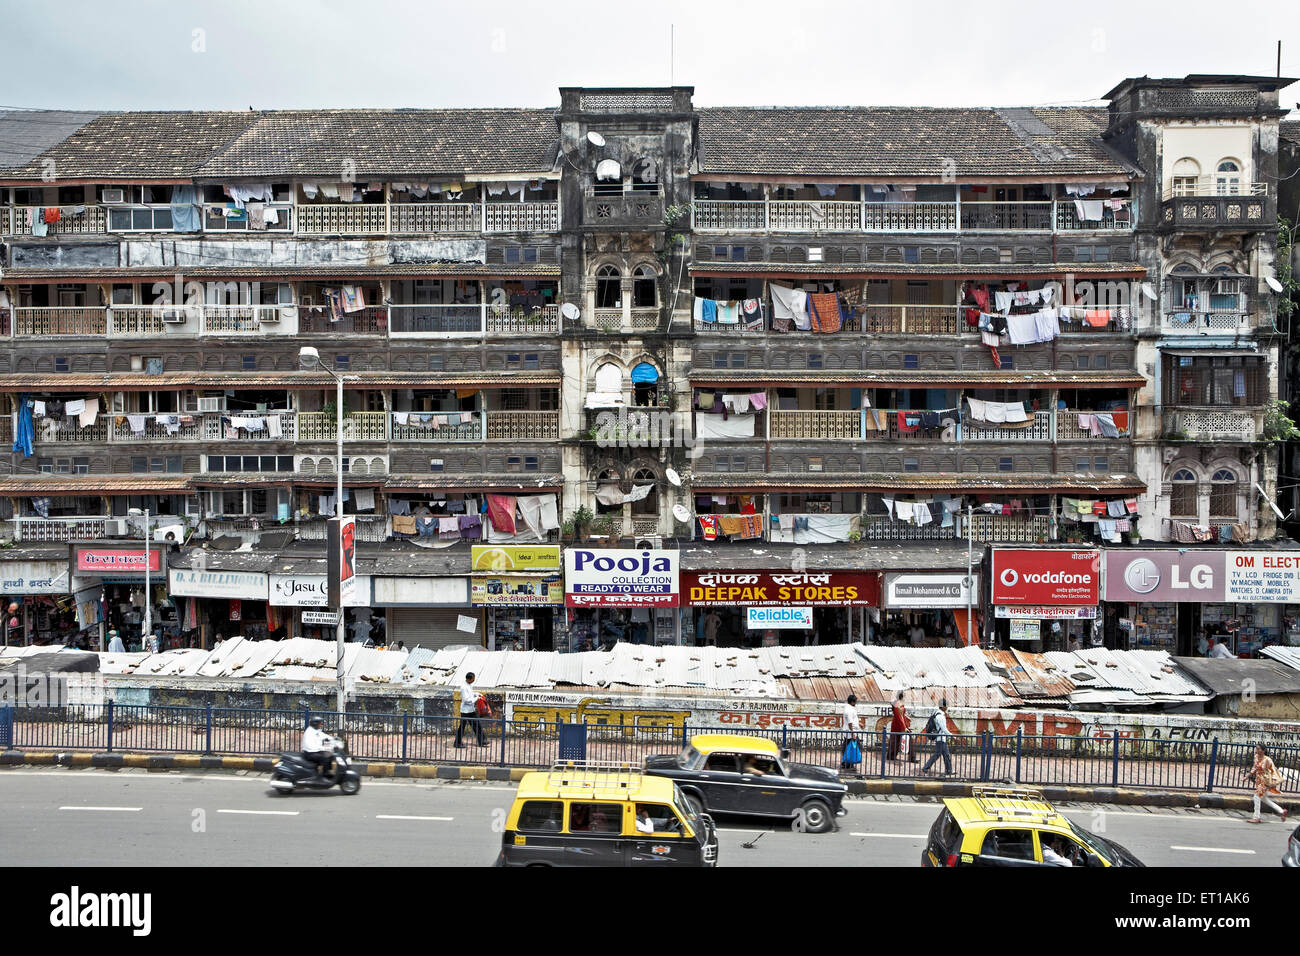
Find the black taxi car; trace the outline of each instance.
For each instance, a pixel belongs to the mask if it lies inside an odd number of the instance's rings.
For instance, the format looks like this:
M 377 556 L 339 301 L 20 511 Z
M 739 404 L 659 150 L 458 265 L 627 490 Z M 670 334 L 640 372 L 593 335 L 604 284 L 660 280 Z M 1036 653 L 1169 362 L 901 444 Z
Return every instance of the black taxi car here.
M 590 762 L 565 762 L 550 770 L 524 774 L 507 818 L 497 866 L 591 867 L 598 866 L 712 867 L 717 863 L 718 837 L 710 817 L 697 812 L 671 781 L 642 774 L 639 768 Z
M 788 761 L 773 741 L 759 737 L 736 735 L 695 735 L 680 754 L 650 756 L 645 759 L 646 774 L 671 778 L 698 812 L 777 817 L 794 820 L 796 828 L 817 834 L 833 829 L 835 817 L 844 815 L 843 800 L 848 788 L 831 769 Z

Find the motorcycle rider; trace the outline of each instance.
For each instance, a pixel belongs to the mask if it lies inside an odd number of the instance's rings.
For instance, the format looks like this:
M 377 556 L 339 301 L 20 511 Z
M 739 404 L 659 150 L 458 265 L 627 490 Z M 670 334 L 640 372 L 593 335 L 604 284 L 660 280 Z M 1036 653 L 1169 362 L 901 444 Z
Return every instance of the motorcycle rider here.
M 312 716 L 303 735 L 302 748 L 303 758 L 316 765 L 317 778 L 327 776 L 333 763 L 333 739 L 323 731 L 323 719 L 318 716 Z

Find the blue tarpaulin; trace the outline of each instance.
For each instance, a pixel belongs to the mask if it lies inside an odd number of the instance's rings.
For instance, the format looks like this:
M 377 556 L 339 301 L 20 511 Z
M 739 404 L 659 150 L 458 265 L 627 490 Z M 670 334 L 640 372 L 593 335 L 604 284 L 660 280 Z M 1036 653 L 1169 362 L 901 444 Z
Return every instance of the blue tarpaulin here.
M 631 380 L 634 384 L 641 383 L 654 383 L 658 381 L 659 375 L 657 369 L 649 363 L 644 362 L 637 365 L 632 371 L 631 376 Z
M 31 457 L 33 452 L 34 428 L 32 414 L 32 403 L 25 392 L 19 395 L 19 410 L 16 435 L 12 450 L 21 453 L 26 457 Z

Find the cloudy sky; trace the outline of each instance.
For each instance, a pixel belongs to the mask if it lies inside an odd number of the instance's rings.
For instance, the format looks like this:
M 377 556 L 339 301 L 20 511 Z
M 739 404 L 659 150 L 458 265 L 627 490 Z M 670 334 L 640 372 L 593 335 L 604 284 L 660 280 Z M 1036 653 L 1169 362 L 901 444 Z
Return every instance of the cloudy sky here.
M 449 3 L 394 0 L 0 0 L 6 65 L 0 108 L 145 109 L 528 106 L 555 106 L 560 85 L 695 85 L 697 105 L 1034 105 L 1094 101 L 1124 77 L 1222 73 L 1275 74 L 1277 38 L 1283 39 L 1282 75 L 1300 76 L 1300 6 L 1294 0 L 1158 3 L 1127 0 L 1051 5 L 951 0 L 889 4 L 816 0 L 593 2 L 586 0 L 481 0 Z M 1285 106 L 1300 101 L 1299 84 L 1282 94 Z M 670 58 L 670 24 L 675 25 L 675 57 Z

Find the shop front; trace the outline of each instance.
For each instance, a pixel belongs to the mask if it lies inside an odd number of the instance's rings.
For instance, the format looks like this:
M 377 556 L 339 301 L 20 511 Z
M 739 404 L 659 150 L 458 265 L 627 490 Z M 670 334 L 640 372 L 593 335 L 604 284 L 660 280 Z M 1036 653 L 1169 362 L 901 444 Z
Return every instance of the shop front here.
M 358 628 L 371 627 L 372 638 L 378 644 L 382 633 L 389 645 L 401 642 L 407 650 L 417 647 L 438 648 L 459 645 L 485 646 L 485 610 L 473 606 L 470 599 L 470 578 L 465 575 L 443 576 L 376 576 L 361 582 L 360 592 L 366 596 L 369 608 L 348 608 Z
M 488 650 L 556 650 L 556 632 L 564 633 L 564 614 L 555 612 L 563 609 L 564 603 L 560 547 L 555 545 L 521 546 L 472 546 L 471 604 L 474 608 L 486 610 L 486 635 Z
M 797 572 L 777 570 L 737 572 L 688 571 L 682 573 L 682 597 L 688 611 L 683 613 L 683 631 L 689 644 L 743 647 L 848 643 L 864 639 L 867 611 L 880 606 L 880 575 L 874 572 L 848 571 Z M 752 613 L 759 609 L 789 609 L 791 614 Z
M 295 636 L 331 641 L 337 639 L 336 618 L 327 618 L 317 613 L 304 616 L 306 609 L 318 612 L 329 609 L 326 574 L 306 571 L 268 574 L 267 599 L 265 603 L 265 621 L 247 621 L 257 635 L 276 633 L 286 637 Z M 345 640 L 362 642 L 371 640 L 378 644 L 383 638 L 384 625 L 376 621 L 372 606 L 372 579 L 365 575 L 356 575 L 355 593 L 345 607 Z M 243 614 L 243 607 L 232 606 L 229 612 Z M 237 628 L 245 622 L 232 620 L 228 626 Z M 255 601 L 251 610 L 255 615 L 258 609 Z
M 100 589 L 98 581 L 70 576 L 67 558 L 0 561 L 0 608 L 4 613 L 0 644 L 18 645 L 35 644 L 83 644 L 90 649 L 99 647 Z M 90 605 L 84 613 L 79 610 L 80 605 Z
M 101 648 L 107 648 L 107 631 L 116 630 L 128 649 L 140 650 L 144 647 L 143 630 L 146 604 L 150 604 L 150 616 L 154 629 L 170 640 L 178 636 L 180 623 L 175 606 L 168 599 L 167 582 L 163 566 L 164 550 L 156 547 L 147 548 L 143 545 L 98 544 L 71 544 L 68 572 L 72 578 L 82 578 L 91 584 L 87 591 L 93 594 L 97 587 L 100 606 Z M 90 630 L 95 625 L 88 620 L 96 613 L 91 606 L 95 601 L 87 594 L 87 599 L 77 605 L 79 622 L 86 621 L 84 628 Z
M 928 646 L 959 646 L 980 643 L 979 608 L 979 574 L 976 570 L 969 579 L 964 569 L 938 572 L 888 572 L 884 574 L 883 603 L 880 626 L 871 637 L 871 643 Z
M 1096 626 L 1101 592 L 1101 553 L 1094 549 L 1028 548 L 993 548 L 990 559 L 992 631 L 1000 646 L 1032 652 L 1071 650 L 1102 644 L 1102 633 Z
M 264 573 L 228 570 L 201 570 L 173 566 L 168 573 L 169 590 L 179 609 L 181 633 L 186 642 L 202 648 L 210 648 L 218 638 L 227 639 L 238 636 L 251 640 L 280 639 L 287 636 L 287 615 L 268 604 L 268 575 Z
M 678 644 L 678 611 L 681 601 L 680 553 L 675 550 L 643 549 L 593 549 L 569 548 L 564 551 L 564 597 L 566 608 L 566 638 L 557 649 L 572 651 L 595 650 L 621 641 L 646 644 Z
M 1295 626 L 1300 609 L 1300 552 L 1154 549 L 1105 552 L 1105 606 L 1108 629 L 1113 628 L 1123 646 L 1135 649 L 1162 649 L 1181 656 L 1210 656 L 1223 646 L 1233 656 L 1254 657 L 1262 647 L 1272 643 L 1300 643 L 1300 630 Z

